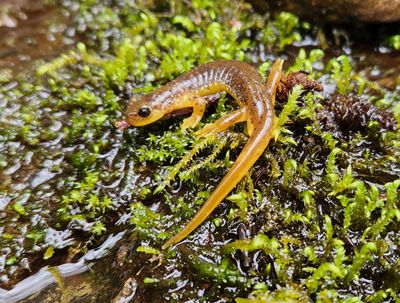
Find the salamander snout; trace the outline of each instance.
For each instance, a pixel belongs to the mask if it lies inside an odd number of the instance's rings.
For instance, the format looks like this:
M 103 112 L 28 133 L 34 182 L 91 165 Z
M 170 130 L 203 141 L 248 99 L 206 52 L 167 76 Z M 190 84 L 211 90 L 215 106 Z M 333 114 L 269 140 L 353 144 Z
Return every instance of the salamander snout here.
M 154 107 L 148 97 L 146 96 L 140 98 L 132 97 L 128 105 L 126 116 L 126 120 L 130 125 L 135 126 L 141 126 L 149 124 L 154 122 L 158 120 L 164 116 L 164 112 L 159 107 Z

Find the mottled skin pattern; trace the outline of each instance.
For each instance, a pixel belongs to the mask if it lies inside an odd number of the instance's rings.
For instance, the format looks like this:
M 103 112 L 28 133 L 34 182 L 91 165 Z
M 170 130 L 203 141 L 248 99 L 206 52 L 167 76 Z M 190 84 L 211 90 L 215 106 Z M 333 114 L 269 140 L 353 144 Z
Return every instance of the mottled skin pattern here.
M 208 200 L 194 217 L 182 230 L 162 246 L 166 248 L 181 241 L 203 222 L 208 216 L 241 180 L 265 150 L 272 136 L 275 121 L 274 106 L 276 90 L 280 80 L 283 61 L 278 59 L 273 66 L 266 84 L 257 70 L 250 65 L 239 61 L 228 60 L 212 62 L 195 68 L 149 94 L 139 98 L 132 98 L 127 108 L 126 120 L 116 124 L 121 128 L 129 126 L 142 126 L 153 122 L 175 111 L 187 108 L 193 108 L 192 115 L 184 120 L 182 128 L 194 127 L 202 119 L 207 103 L 204 97 L 225 91 L 231 95 L 239 104 L 240 108 L 222 117 L 213 123 L 207 125 L 195 134 L 200 137 L 219 132 L 224 130 L 238 122 L 246 122 L 249 140 L 227 174 L 212 194 Z

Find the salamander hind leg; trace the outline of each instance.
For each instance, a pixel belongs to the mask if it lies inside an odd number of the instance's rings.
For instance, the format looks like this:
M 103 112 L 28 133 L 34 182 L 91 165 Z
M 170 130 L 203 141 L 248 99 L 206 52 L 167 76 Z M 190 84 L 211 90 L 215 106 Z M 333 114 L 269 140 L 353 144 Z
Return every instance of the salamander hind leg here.
M 268 90 L 270 94 L 272 99 L 271 98 L 273 105 L 275 102 L 275 97 L 277 88 L 280 82 L 282 72 L 283 62 L 285 62 L 281 59 L 277 59 L 273 65 L 267 81 Z
M 234 124 L 240 122 L 246 121 L 247 119 L 247 112 L 245 107 L 243 107 L 239 109 L 225 115 L 220 118 L 216 121 L 203 127 L 203 128 L 195 133 L 198 138 L 204 137 L 210 134 L 214 134 L 225 130 Z
M 183 122 L 181 126 L 181 129 L 185 129 L 195 127 L 200 121 L 204 114 L 206 107 L 206 102 L 207 102 L 204 98 L 198 97 L 196 97 L 193 101 L 193 106 L 192 104 L 193 111 L 190 117 L 186 118 Z

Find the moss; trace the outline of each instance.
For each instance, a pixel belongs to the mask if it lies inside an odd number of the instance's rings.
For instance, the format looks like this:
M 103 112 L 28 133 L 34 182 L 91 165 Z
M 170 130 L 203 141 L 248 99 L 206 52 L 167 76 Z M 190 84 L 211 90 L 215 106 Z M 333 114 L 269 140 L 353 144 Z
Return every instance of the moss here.
M 390 126 L 399 121 L 398 90 L 387 90 L 368 80 L 352 54 L 335 56 L 318 46 L 295 47 L 310 39 L 316 43 L 315 33 L 322 29 L 302 22 L 293 14 L 282 12 L 272 16 L 254 13 L 247 4 L 235 1 L 193 1 L 183 7 L 178 2 L 161 6 L 172 11 L 167 13 L 129 1 L 118 1 L 109 6 L 100 1 L 64 1 L 63 9 L 76 11 L 73 27 L 83 41 L 46 63 L 36 62 L 36 70 L 10 84 L 8 78 L 0 85 L 0 130 L 1 166 L 0 181 L 6 180 L 1 197 L 8 201 L 7 217 L 1 217 L 2 249 L 7 248 L 4 277 L 19 280 L 16 269 L 24 256 L 29 254 L 31 269 L 43 264 L 43 256 L 55 263 L 69 248 L 81 251 L 101 244 L 110 234 L 130 228 L 137 237 L 132 243 L 132 261 L 140 256 L 140 272 L 136 265 L 124 268 L 124 274 L 134 276 L 144 270 L 138 281 L 141 294 L 148 295 L 152 287 L 157 286 L 160 294 L 171 294 L 170 301 L 192 301 L 281 302 L 300 301 L 375 302 L 398 299 L 398 284 L 386 282 L 398 278 L 399 182 L 399 130 Z M 239 125 L 220 135 L 196 140 L 192 133 L 179 130 L 180 117 L 143 128 L 128 129 L 123 134 L 112 125 L 123 116 L 128 97 L 151 91 L 195 66 L 216 59 L 238 59 L 253 63 L 265 77 L 273 59 L 287 56 L 287 71 L 309 71 L 311 79 L 318 79 L 330 89 L 322 93 L 310 92 L 304 87 L 294 87 L 286 100 L 277 100 L 277 125 L 274 140 L 245 179 L 215 211 L 208 221 L 178 248 L 167 252 L 159 251 L 159 247 L 190 218 L 207 198 L 234 161 L 247 139 Z M 210 123 L 236 106 L 229 96 L 222 96 L 218 104 L 208 110 L 203 122 Z M 51 230 L 64 231 L 57 246 L 46 236 Z M 332 117 L 329 128 L 323 114 L 331 108 Z M 24 185 L 33 187 L 25 197 L 18 189 Z M 155 254 L 161 263 L 153 267 L 150 261 Z M 387 113 L 386 109 L 394 109 L 394 118 Z
M 289 136 L 284 136 L 280 137 L 280 134 L 283 133 L 291 134 L 291 132 L 283 126 L 289 121 L 289 116 L 298 109 L 296 102 L 302 93 L 303 92 L 301 86 L 297 86 L 293 88 L 293 89 L 288 98 L 287 102 L 283 108 L 279 116 L 274 130 L 274 134 L 275 140 L 279 140 L 284 143 L 290 143 L 295 145 L 297 143 Z
M 5 83 L 10 82 L 13 78 L 12 70 L 11 69 L 3 68 L 1 69 L 0 70 L 0 83 Z
M 135 225 L 135 229 L 136 229 L 140 236 L 147 238 L 152 238 L 153 240 L 157 239 L 158 235 L 160 235 L 160 238 L 164 238 L 164 234 L 161 230 L 162 219 L 162 215 L 153 211 L 141 203 L 140 202 L 136 202 L 131 204 L 131 211 L 132 215 L 130 219 L 130 222 Z
M 245 287 L 248 282 L 245 276 L 240 273 L 235 267 L 234 269 L 229 259 L 223 258 L 217 264 L 213 262 L 209 262 L 201 259 L 189 251 L 181 249 L 183 257 L 185 258 L 189 265 L 202 279 L 206 279 L 222 285 L 226 284 L 231 285 L 237 285 L 241 287 Z
M 344 95 L 348 94 L 351 90 L 351 75 L 352 69 L 349 58 L 343 55 L 331 60 L 328 65 L 328 69 L 332 69 L 332 76 L 337 84 L 337 89 L 339 94 Z
M 290 13 L 286 12 L 282 12 L 278 14 L 275 20 L 267 24 L 264 30 L 261 40 L 270 46 L 275 45 L 281 50 L 284 49 L 285 46 L 290 45 L 297 41 L 301 41 L 301 36 L 298 30 L 300 29 L 300 25 L 298 17 Z
M 388 45 L 393 48 L 393 49 L 398 50 L 400 49 L 400 35 L 394 35 L 390 37 L 389 37 L 387 41 L 387 45 Z
M 159 134 L 155 135 L 150 133 L 147 138 L 148 144 L 142 146 L 137 149 L 136 155 L 140 161 L 153 161 L 158 163 L 173 162 L 177 158 L 185 154 L 187 146 L 191 143 L 192 139 L 183 132 L 178 130 L 179 131 L 167 131 L 161 135 Z
M 27 213 L 24 206 L 18 203 L 14 203 L 16 204 L 13 204 L 12 209 L 16 212 L 21 215 L 27 215 Z

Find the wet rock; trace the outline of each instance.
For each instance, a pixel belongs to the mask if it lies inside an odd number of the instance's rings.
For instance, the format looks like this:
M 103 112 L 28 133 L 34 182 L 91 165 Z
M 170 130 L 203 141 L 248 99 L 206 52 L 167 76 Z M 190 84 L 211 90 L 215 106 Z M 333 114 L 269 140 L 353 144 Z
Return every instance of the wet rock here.
M 393 22 L 400 21 L 400 0 L 383 0 L 379 1 L 371 0 L 344 0 L 340 1 L 332 0 L 283 0 L 279 1 L 269 0 L 249 0 L 257 9 L 276 8 L 290 11 L 302 16 L 307 17 L 321 21 L 325 21 L 341 23 L 346 22 L 353 22 L 356 20 L 367 22 Z

